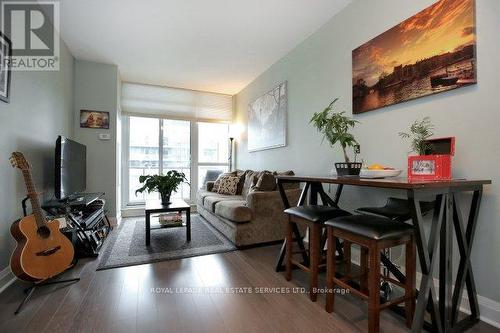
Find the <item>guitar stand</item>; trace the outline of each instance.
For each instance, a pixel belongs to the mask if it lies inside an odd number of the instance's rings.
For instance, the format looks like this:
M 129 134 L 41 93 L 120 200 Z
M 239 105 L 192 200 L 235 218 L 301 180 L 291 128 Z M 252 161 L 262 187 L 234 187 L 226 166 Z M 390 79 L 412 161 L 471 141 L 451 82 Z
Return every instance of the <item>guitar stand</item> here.
M 34 283 L 28 288 L 24 289 L 24 293 L 26 293 L 26 295 L 19 305 L 14 313 L 15 315 L 19 314 L 21 310 L 24 306 L 31 298 L 33 294 L 37 287 L 42 287 L 50 285 L 58 284 L 63 283 L 72 283 L 80 281 L 80 277 L 76 278 L 68 279 L 52 281 L 45 280 L 41 282 Z M 28 196 L 22 200 L 22 207 L 24 216 L 27 216 L 27 208 L 26 203 L 29 198 Z M 70 268 L 74 266 L 70 266 Z
M 79 276 L 78 278 L 67 279 L 61 280 L 36 283 L 35 283 L 30 287 L 24 289 L 24 293 L 26 293 L 25 297 L 19 305 L 14 313 L 16 315 L 19 313 L 24 306 L 30 299 L 37 287 L 42 287 L 50 285 L 58 284 L 63 283 L 72 283 L 80 281 L 80 280 Z

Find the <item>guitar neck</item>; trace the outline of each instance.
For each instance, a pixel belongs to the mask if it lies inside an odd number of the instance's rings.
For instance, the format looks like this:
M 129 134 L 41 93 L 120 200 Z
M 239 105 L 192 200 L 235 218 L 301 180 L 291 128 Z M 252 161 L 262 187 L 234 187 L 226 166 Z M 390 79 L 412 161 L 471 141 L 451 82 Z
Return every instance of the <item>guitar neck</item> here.
M 38 194 L 34 183 L 32 177 L 30 170 L 22 170 L 23 177 L 24 179 L 28 194 L 37 225 L 41 227 L 45 225 L 45 216 L 41 207 Z

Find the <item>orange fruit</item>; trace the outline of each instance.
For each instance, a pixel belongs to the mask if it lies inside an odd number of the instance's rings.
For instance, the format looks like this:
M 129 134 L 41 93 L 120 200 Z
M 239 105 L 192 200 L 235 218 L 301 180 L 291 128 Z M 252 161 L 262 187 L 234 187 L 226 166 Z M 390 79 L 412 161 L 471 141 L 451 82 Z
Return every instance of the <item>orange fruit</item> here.
M 384 166 L 374 163 L 376 164 L 373 164 L 369 166 L 368 167 L 369 170 L 384 170 Z

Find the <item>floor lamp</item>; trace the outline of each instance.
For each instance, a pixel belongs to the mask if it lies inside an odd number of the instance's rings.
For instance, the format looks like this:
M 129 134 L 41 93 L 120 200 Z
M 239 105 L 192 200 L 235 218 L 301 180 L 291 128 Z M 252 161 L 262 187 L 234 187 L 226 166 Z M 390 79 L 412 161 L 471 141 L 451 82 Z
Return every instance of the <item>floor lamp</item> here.
M 229 171 L 232 171 L 233 163 L 233 147 L 234 137 L 230 137 L 229 140 L 229 156 L 228 160 L 229 164 Z
M 237 123 L 234 123 L 230 125 L 229 130 L 229 152 L 228 156 L 229 171 L 232 171 L 233 167 L 234 157 L 234 145 L 237 140 L 239 140 L 240 136 L 243 131 L 243 126 Z

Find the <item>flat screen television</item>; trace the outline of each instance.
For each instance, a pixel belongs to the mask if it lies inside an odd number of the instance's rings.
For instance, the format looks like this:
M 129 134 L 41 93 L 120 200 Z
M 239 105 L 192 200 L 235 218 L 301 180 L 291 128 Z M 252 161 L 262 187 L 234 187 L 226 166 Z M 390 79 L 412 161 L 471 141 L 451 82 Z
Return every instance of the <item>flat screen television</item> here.
M 84 192 L 86 188 L 86 146 L 63 136 L 59 136 L 56 142 L 55 157 L 55 195 L 58 200 L 67 200 L 76 199 L 78 193 Z

